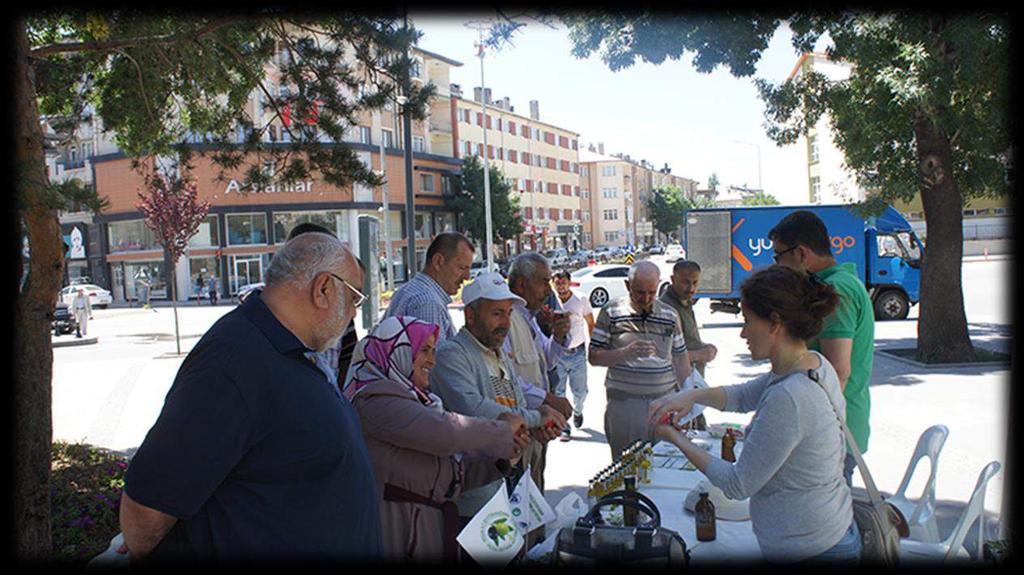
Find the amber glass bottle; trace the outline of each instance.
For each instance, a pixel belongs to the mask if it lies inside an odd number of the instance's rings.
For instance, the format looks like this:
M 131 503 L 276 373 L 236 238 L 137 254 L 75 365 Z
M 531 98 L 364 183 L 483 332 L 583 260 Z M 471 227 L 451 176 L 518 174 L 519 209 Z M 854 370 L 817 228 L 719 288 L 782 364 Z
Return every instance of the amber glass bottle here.
M 695 504 L 695 514 L 696 534 L 698 541 L 713 541 L 716 537 L 716 519 L 714 506 L 706 492 L 701 492 L 699 501 Z
M 725 435 L 723 435 L 721 443 L 721 458 L 726 461 L 735 462 L 736 460 L 734 449 L 736 443 L 736 439 L 731 429 L 727 429 Z

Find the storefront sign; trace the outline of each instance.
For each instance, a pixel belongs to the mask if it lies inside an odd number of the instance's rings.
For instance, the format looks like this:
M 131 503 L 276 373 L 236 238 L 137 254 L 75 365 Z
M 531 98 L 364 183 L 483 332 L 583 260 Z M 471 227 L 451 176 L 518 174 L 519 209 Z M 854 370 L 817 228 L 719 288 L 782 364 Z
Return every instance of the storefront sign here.
M 297 193 L 312 192 L 313 180 L 301 181 L 286 185 L 281 183 L 275 182 L 269 185 L 259 188 L 251 186 L 243 187 L 237 180 L 231 179 L 224 193 L 227 194 L 233 192 L 237 194 L 242 192 L 249 193 Z

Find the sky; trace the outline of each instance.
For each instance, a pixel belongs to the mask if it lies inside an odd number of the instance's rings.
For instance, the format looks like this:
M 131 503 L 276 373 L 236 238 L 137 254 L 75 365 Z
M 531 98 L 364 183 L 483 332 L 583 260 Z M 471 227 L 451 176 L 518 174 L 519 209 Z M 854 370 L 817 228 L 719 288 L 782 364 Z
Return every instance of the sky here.
M 584 60 L 573 58 L 566 28 L 553 29 L 532 21 L 513 38 L 514 45 L 486 53 L 483 73 L 494 100 L 508 96 L 515 112 L 528 117 L 530 100 L 539 100 L 540 120 L 579 133 L 581 144 L 604 142 L 605 154 L 623 153 L 636 160 L 645 159 L 659 169 L 667 163 L 674 174 L 695 180 L 705 188 L 711 173 L 717 174 L 721 191 L 730 184 L 757 188 L 760 168 L 761 187 L 784 204 L 808 204 L 806 150 L 800 143 L 780 148 L 765 135 L 764 103 L 759 98 L 752 78 L 735 78 L 724 68 L 708 74 L 698 73 L 690 62 L 692 54 L 657 65 L 640 63 L 614 73 L 595 54 Z M 464 23 L 487 21 L 487 13 L 413 13 L 414 26 L 423 33 L 419 47 L 463 63 L 462 67 L 451 67 L 450 80 L 462 87 L 464 97 L 472 98 L 473 87 L 480 86 L 480 61 L 476 56 L 477 31 Z M 799 57 L 790 44 L 791 33 L 783 26 L 775 35 L 758 65 L 755 76 L 779 84 L 790 75 Z

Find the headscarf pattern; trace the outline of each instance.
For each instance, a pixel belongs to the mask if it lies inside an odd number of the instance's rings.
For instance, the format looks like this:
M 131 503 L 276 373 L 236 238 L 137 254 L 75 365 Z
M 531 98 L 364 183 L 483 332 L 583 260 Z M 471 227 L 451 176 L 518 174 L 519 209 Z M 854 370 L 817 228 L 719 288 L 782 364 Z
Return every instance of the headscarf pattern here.
M 343 394 L 349 401 L 365 387 L 379 381 L 393 381 L 401 383 L 409 388 L 423 405 L 431 406 L 438 401 L 437 397 L 417 387 L 412 381 L 414 359 L 424 344 L 432 335 L 436 337 L 440 331 L 437 325 L 406 316 L 396 316 L 384 319 L 375 327 L 369 335 L 358 343 L 354 351 L 350 368 L 344 385 Z

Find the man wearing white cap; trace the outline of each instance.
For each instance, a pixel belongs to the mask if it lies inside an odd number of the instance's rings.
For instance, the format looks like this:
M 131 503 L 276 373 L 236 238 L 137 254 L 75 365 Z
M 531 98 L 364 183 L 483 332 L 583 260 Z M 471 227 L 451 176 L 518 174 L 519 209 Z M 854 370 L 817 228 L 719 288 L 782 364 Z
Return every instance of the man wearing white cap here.
M 454 337 L 443 342 L 437 349 L 435 366 L 430 376 L 430 386 L 441 399 L 448 410 L 470 416 L 493 418 L 507 412 L 519 415 L 525 419 L 533 437 L 539 441 L 549 441 L 557 437 L 565 425 L 565 416 L 546 404 L 530 409 L 517 381 L 512 363 L 501 348 L 510 329 L 514 302 L 526 303 L 512 292 L 500 274 L 492 272 L 482 275 L 463 289 L 462 298 L 465 305 L 465 325 Z M 479 488 L 464 492 L 456 501 L 461 518 L 472 517 L 493 495 L 502 482 L 498 480 Z

